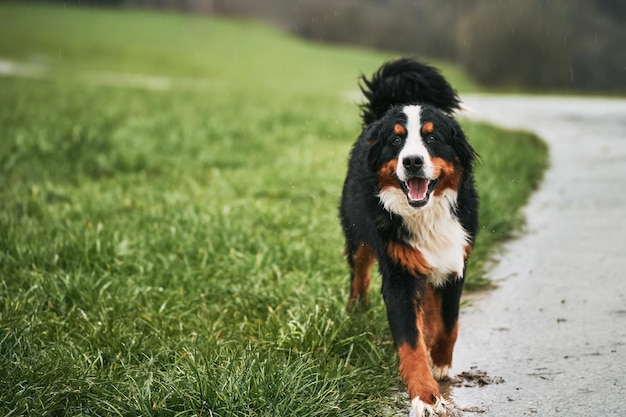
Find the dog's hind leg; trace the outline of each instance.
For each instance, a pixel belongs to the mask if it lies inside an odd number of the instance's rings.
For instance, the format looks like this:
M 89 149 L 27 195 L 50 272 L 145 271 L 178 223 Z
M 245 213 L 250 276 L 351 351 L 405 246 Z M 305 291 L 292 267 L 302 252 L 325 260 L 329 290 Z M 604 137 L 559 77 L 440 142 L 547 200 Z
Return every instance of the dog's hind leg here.
M 351 269 L 351 279 L 350 296 L 347 308 L 348 311 L 352 311 L 358 302 L 364 302 L 366 301 L 371 279 L 371 267 L 376 261 L 376 257 L 372 248 L 365 243 L 361 243 L 355 250 L 348 250 L 347 256 Z
M 451 277 L 443 287 L 434 287 L 427 285 L 424 305 L 426 342 L 429 349 L 433 375 L 435 379 L 440 380 L 446 379 L 452 363 L 453 352 L 457 337 L 458 329 L 459 304 L 463 283 L 463 278 Z

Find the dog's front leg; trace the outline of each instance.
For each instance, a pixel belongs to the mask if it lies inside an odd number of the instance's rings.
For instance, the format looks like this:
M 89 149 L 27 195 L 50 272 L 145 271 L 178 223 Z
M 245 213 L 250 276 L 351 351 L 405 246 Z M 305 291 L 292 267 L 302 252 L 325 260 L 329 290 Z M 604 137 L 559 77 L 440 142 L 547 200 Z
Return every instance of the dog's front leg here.
M 399 359 L 399 370 L 406 383 L 411 400 L 412 407 L 418 417 L 441 415 L 445 414 L 445 406 L 437 384 L 430 370 L 428 353 L 424 337 L 422 302 L 425 290 L 425 277 L 416 277 L 405 272 L 393 273 L 387 273 L 383 270 L 383 284 L 382 291 L 387 311 L 387 315 Z

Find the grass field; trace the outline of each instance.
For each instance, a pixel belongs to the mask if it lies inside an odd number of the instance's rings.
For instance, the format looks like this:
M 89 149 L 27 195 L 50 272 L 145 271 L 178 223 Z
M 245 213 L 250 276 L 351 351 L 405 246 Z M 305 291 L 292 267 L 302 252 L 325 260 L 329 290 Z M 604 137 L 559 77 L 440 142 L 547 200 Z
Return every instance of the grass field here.
M 349 149 L 359 130 L 358 108 L 346 98 L 360 72 L 369 73 L 390 56 L 362 50 L 308 44 L 253 22 L 143 12 L 0 5 L 0 57 L 46 68 L 45 77 L 0 77 L 0 397 L 0 415 L 310 416 L 321 415 L 351 416 L 392 414 L 398 407 L 388 395 L 402 387 L 380 297 L 373 296 L 370 310 L 350 316 L 344 312 L 349 282 L 336 210 Z M 521 223 L 519 209 L 541 177 L 548 160 L 545 145 L 531 135 L 465 122 L 466 132 L 483 159 L 478 171 L 482 227 L 469 270 L 469 287 L 484 286 L 485 263 Z M 153 89 L 110 85 L 111 73 L 122 81 L 129 73 L 169 77 L 168 88 Z M 461 92 L 477 88 L 453 68 L 443 69 Z

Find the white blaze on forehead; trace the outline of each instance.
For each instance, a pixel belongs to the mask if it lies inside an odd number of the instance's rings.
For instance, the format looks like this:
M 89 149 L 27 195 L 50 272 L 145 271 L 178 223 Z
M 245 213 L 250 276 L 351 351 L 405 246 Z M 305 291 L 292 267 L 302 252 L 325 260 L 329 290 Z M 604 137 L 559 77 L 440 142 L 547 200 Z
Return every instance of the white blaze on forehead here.
M 420 116 L 421 108 L 419 105 L 408 105 L 403 108 L 403 111 L 407 117 L 406 127 L 407 133 L 407 137 L 404 146 L 400 152 L 398 158 L 398 166 L 396 172 L 399 179 L 403 181 L 407 180 L 408 176 L 405 171 L 402 162 L 404 158 L 417 156 L 422 158 L 424 162 L 423 170 L 426 177 L 433 179 L 434 172 L 432 163 L 428 151 L 425 146 L 421 137 L 421 120 Z

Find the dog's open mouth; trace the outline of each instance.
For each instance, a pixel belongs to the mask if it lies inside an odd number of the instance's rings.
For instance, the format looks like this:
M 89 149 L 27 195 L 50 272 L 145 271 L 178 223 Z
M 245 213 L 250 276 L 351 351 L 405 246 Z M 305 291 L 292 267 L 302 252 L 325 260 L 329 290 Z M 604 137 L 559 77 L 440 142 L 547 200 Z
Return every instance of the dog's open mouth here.
M 440 179 L 430 180 L 426 178 L 412 177 L 405 182 L 401 181 L 398 181 L 407 197 L 409 205 L 416 207 L 422 207 L 428 203 L 430 195 L 437 185 Z

